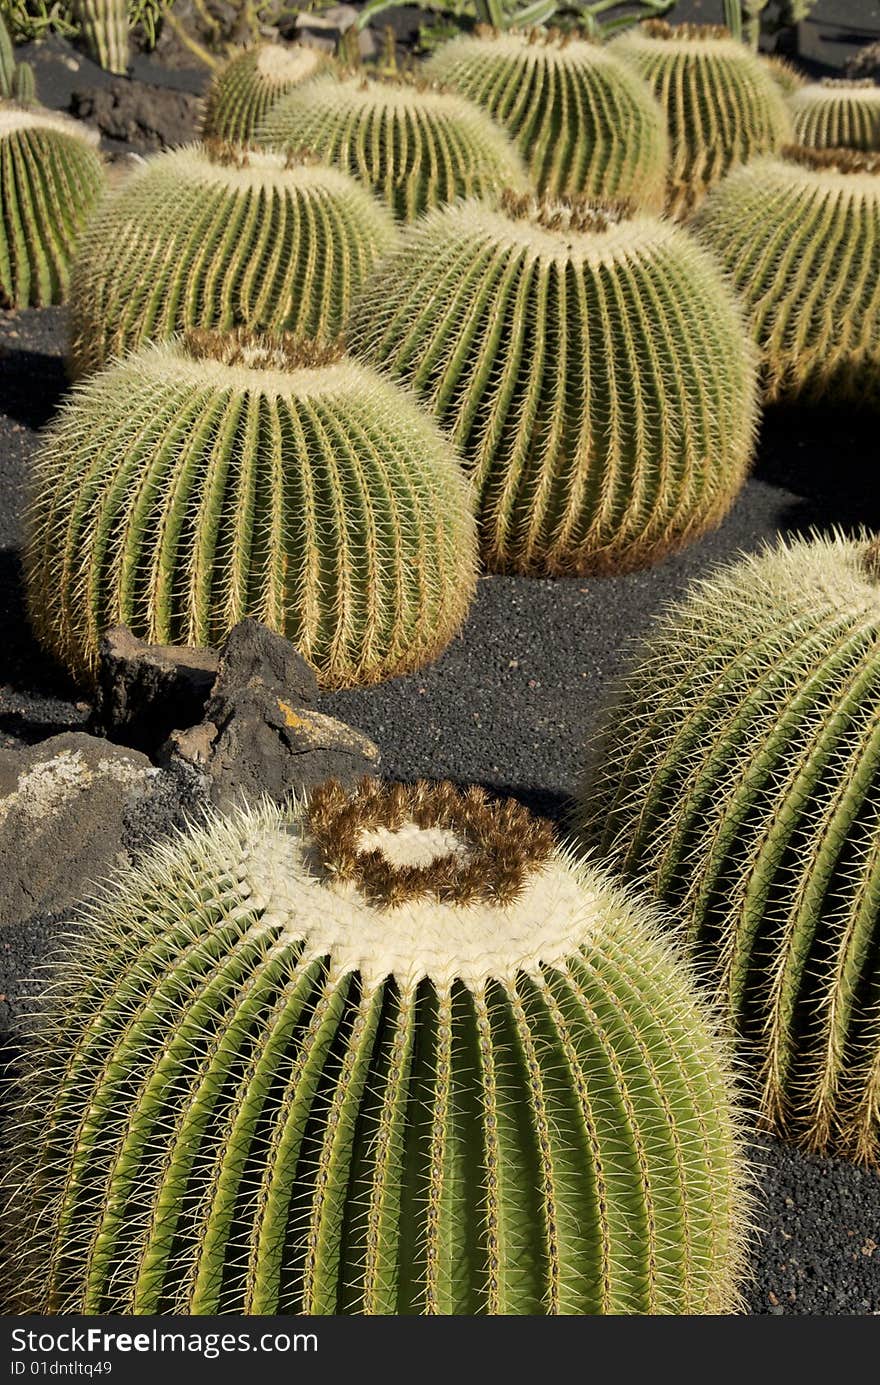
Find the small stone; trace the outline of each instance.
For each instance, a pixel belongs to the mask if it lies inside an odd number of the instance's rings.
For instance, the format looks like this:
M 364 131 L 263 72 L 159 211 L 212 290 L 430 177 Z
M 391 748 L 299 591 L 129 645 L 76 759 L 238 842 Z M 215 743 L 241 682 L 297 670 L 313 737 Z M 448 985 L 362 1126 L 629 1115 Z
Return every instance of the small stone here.
M 296 36 L 298 40 L 325 51 L 333 52 L 337 49 L 340 39 L 355 23 L 358 17 L 358 10 L 350 5 L 337 5 L 324 10 L 319 14 L 306 11 L 298 13 L 295 23 Z M 357 34 L 359 54 L 363 58 L 375 57 L 379 49 L 375 36 L 368 27 Z
M 297 17 L 296 28 L 304 28 L 331 29 L 343 33 L 354 25 L 358 17 L 358 10 L 352 5 L 338 4 L 325 9 L 320 13 L 301 12 Z
M 187 733 L 182 750 L 203 758 L 190 761 L 210 778 L 209 798 L 219 807 L 265 795 L 282 804 L 293 794 L 301 793 L 332 776 L 351 786 L 366 774 L 376 773 L 380 758 L 379 750 L 366 736 L 343 723 L 311 708 L 297 707 L 265 689 L 245 689 L 225 704 L 219 726 L 215 719 Z
M 203 771 L 209 762 L 213 746 L 217 736 L 217 728 L 213 722 L 207 721 L 186 729 L 173 731 L 166 747 L 167 752 L 178 757 L 196 769 Z

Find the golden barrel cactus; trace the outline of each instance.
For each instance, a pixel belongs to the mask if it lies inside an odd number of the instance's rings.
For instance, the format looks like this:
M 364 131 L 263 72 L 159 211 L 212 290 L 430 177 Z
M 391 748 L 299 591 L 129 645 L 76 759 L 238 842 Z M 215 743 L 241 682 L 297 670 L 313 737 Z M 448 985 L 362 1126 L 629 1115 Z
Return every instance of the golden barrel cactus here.
M 862 538 L 797 539 L 728 566 L 696 586 L 660 620 L 608 713 L 607 730 L 584 789 L 583 812 L 593 841 L 613 867 L 652 891 L 682 923 L 682 935 L 740 1038 L 741 1056 L 757 1078 L 763 1114 L 784 1133 L 813 1149 L 847 1154 L 880 1166 L 880 541 Z
M 412 221 L 428 209 L 469 196 L 496 198 L 508 184 L 524 190 L 528 183 L 520 156 L 503 129 L 475 104 L 460 95 L 419 80 L 399 76 L 382 79 L 351 75 L 339 79 L 326 75 L 294 90 L 274 107 L 258 130 L 258 140 L 269 147 L 295 150 L 304 146 L 351 174 L 376 192 L 400 220 Z
M 659 210 L 664 206 L 669 152 L 664 113 L 643 81 L 608 46 L 550 31 L 498 31 L 479 28 L 474 35 L 462 35 L 441 47 L 427 63 L 428 74 L 477 103 L 504 127 L 516 141 L 538 193 L 552 197 L 584 195 L 600 199 L 629 199 L 643 207 Z
M 871 80 L 841 79 L 826 79 L 821 82 L 805 85 L 792 95 L 789 104 L 793 119 L 795 141 L 803 145 L 821 149 L 842 147 L 868 151 L 880 151 L 880 86 Z
M 388 214 L 359 184 L 338 170 L 319 165 L 307 155 L 286 157 L 213 144 L 181 148 L 152 158 L 103 201 L 84 234 L 72 275 L 70 297 L 70 367 L 79 377 L 149 340 L 163 340 L 189 328 L 226 330 L 236 327 L 334 340 L 344 325 L 352 297 L 381 254 L 393 245 L 396 231 Z
M 90 215 L 105 188 L 105 172 L 97 148 L 98 136 L 77 122 L 36 108 L 0 103 L 0 306 L 17 308 L 58 304 L 67 296 L 71 262 Z
M 498 210 L 473 201 L 437 211 L 410 229 L 364 290 L 352 313 L 351 338 L 355 351 L 413 388 L 459 446 L 476 485 L 482 552 L 489 569 L 546 575 L 617 572 L 648 564 L 712 527 L 727 513 L 743 483 L 753 450 L 756 409 L 754 356 L 737 303 L 711 257 L 672 222 L 619 206 L 543 201 L 510 194 Z
M 120 621 L 153 644 L 218 645 L 241 618 L 252 615 L 292 640 L 327 687 L 372 683 L 417 668 L 442 652 L 465 618 L 475 587 L 475 538 L 471 496 L 452 447 L 430 418 L 395 385 L 329 348 L 241 333 L 194 332 L 182 340 L 148 346 L 79 384 L 48 432 L 36 461 L 26 558 L 31 621 L 42 643 L 80 676 L 93 671 L 102 634 Z
M 302 45 L 286 45 L 267 43 L 236 53 L 213 78 L 206 97 L 202 126 L 202 138 L 244 143 L 252 140 L 259 125 L 276 103 L 297 86 L 318 74 L 331 61 L 320 50 Z
M 372 781 L 350 797 L 331 783 L 302 804 L 239 813 L 162 847 L 138 869 L 114 880 L 83 920 L 84 936 L 65 953 L 59 986 L 46 1003 L 18 1089 L 7 1162 L 15 1168 L 15 1190 L 4 1218 L 13 1250 L 5 1269 L 13 1306 L 21 1313 L 483 1315 L 724 1313 L 736 1309 L 749 1211 L 729 1057 L 684 965 L 659 938 L 657 916 L 590 865 L 577 864 L 521 806 L 447 784 L 385 785 Z
M 666 113 L 671 146 L 668 209 L 671 215 L 686 217 L 708 190 L 736 165 L 776 150 L 792 138 L 792 123 L 782 91 L 756 54 L 722 28 L 709 25 L 682 24 L 673 26 L 662 20 L 650 20 L 615 40 L 612 50 L 631 63 L 644 78 Z
M 768 400 L 839 400 L 871 406 L 880 400 L 880 153 L 788 147 L 779 158 L 766 158 L 735 172 L 710 194 L 691 224 L 696 237 L 714 255 L 739 293 L 760 352 L 765 395 Z

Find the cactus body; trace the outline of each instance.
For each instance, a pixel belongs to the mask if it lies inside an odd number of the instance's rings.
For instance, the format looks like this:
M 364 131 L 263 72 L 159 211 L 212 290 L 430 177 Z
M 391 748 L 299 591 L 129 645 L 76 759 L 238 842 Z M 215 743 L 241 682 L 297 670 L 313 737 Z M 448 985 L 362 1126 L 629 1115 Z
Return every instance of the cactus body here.
M 755 382 L 752 355 L 737 305 L 713 263 L 683 231 L 655 217 L 506 197 L 501 211 L 473 202 L 436 212 L 408 231 L 352 312 L 352 340 L 357 352 L 412 385 L 459 446 L 473 474 L 479 500 L 481 541 L 486 563 L 494 570 L 546 574 L 618 571 L 649 563 L 719 521 L 743 482 L 753 445 Z
M 293 91 L 275 106 L 258 130 L 258 141 L 271 147 L 296 149 L 304 146 L 355 176 L 378 193 L 398 218 L 411 221 L 427 209 L 468 196 L 490 197 L 499 194 L 505 186 L 526 187 L 525 171 L 518 153 L 502 129 L 465 97 L 398 79 L 375 80 L 353 76 L 340 80 L 326 75 Z
M 613 50 L 634 64 L 666 111 L 671 145 L 668 209 L 672 215 L 685 216 L 699 203 L 708 188 L 722 178 L 735 165 L 780 148 L 791 136 L 791 120 L 781 91 L 753 52 L 714 26 L 670 25 L 655 19 L 615 40 Z
M 234 326 L 334 339 L 344 324 L 351 296 L 396 236 L 390 216 L 353 180 L 338 171 L 304 162 L 289 166 L 277 154 L 253 153 L 230 159 L 223 150 L 191 147 L 157 156 L 106 199 L 88 227 L 74 270 L 71 287 L 71 369 L 78 376 L 149 340 L 163 339 L 187 328 L 230 328 Z
M 668 147 L 664 115 L 643 82 L 610 50 L 589 41 L 561 39 L 551 34 L 488 31 L 478 36 L 461 36 L 439 49 L 426 66 L 431 75 L 479 104 L 505 128 L 517 142 L 538 193 L 554 196 L 582 194 L 605 199 L 631 199 L 644 207 L 661 210 L 665 202 Z
M 707 1313 L 735 1308 L 745 1209 L 728 1063 L 681 963 L 658 941 L 655 917 L 591 867 L 575 866 L 522 807 L 444 785 L 366 786 L 350 801 L 332 784 L 302 807 L 235 815 L 160 850 L 93 910 L 86 938 L 65 962 L 63 988 L 45 1012 L 21 1090 L 12 1156 L 19 1188 L 3 1224 L 14 1229 L 14 1307 L 21 1312 L 240 1314 L 388 1314 Z
M 866 151 L 880 151 L 880 87 L 872 81 L 828 79 L 822 82 L 803 86 L 790 100 L 795 139 L 804 146 L 823 149 L 842 147 Z
M 0 98 L 8 99 L 12 96 L 14 75 L 16 67 L 13 44 L 9 30 L 2 15 L 0 15 Z
M 760 353 L 767 400 L 828 398 L 870 405 L 880 401 L 880 156 L 844 150 L 815 151 L 790 148 L 783 158 L 762 160 L 733 174 L 710 195 L 694 219 L 691 229 L 727 271 L 744 304 Z
M 127 72 L 129 59 L 128 17 L 128 0 L 74 0 L 74 8 L 80 23 L 89 53 L 102 68 L 111 73 L 123 75 Z
M 12 84 L 12 96 L 15 102 L 22 106 L 27 106 L 35 104 L 36 98 L 35 81 L 33 69 L 29 64 L 24 63 L 16 65 L 13 75 Z
M 2 15 L 0 15 L 0 100 L 11 100 L 20 105 L 29 105 L 35 103 L 35 79 L 32 67 L 26 63 L 16 64 L 14 56 L 14 50 L 11 37 Z
M 252 615 L 291 639 L 328 687 L 374 682 L 417 667 L 441 652 L 463 620 L 474 590 L 475 550 L 472 504 L 454 453 L 430 419 L 396 387 L 364 368 L 328 353 L 314 353 L 315 364 L 284 342 L 208 333 L 191 335 L 188 342 L 149 346 L 81 385 L 48 434 L 37 463 L 27 560 L 31 615 L 40 640 L 75 671 L 89 672 L 103 631 L 120 622 L 153 643 L 219 644 L 241 618 Z
M 798 541 L 736 564 L 696 587 L 687 601 L 664 618 L 609 716 L 609 730 L 585 799 L 598 843 L 614 864 L 646 884 L 685 917 L 688 939 L 743 1038 L 743 1054 L 759 1069 L 764 1112 L 784 1130 L 816 1149 L 841 1150 L 864 1160 L 880 1161 L 880 593 L 880 564 L 871 571 L 865 542 L 841 539 Z
M 0 185 L 3 194 L 0 209 L 0 304 L 7 307 L 42 306 L 61 302 L 67 289 L 71 260 L 86 221 L 104 187 L 104 170 L 93 139 L 78 123 L 45 112 L 0 104 Z
M 277 102 L 295 87 L 316 75 L 329 61 L 319 50 L 301 45 L 266 44 L 235 55 L 214 78 L 207 96 L 202 130 L 203 138 L 215 138 L 236 142 L 247 142 L 252 139 L 258 126 Z

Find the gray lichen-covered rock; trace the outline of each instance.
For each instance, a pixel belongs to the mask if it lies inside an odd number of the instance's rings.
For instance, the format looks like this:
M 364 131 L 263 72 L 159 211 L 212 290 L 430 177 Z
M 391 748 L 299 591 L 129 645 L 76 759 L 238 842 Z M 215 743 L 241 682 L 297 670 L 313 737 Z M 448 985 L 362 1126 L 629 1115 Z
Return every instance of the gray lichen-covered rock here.
M 149 789 L 156 773 L 146 756 L 82 733 L 65 733 L 24 749 L 0 751 L 0 924 L 18 923 L 39 913 L 58 912 L 83 893 L 93 881 L 106 875 L 122 849 L 124 816 L 128 808 Z

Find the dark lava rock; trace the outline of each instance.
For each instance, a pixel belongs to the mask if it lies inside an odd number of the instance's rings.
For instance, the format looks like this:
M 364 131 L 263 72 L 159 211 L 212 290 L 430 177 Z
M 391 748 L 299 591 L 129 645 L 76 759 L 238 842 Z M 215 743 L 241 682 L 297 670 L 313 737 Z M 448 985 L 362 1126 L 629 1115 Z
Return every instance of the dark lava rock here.
M 219 806 L 267 794 L 278 803 L 333 776 L 349 784 L 376 770 L 380 758 L 377 746 L 361 733 L 311 707 L 318 695 L 318 684 L 313 670 L 287 640 L 253 619 L 240 622 L 230 634 L 220 660 L 219 670 L 201 724 L 172 734 L 166 751 L 172 763 L 177 759 L 208 776 L 210 801 Z
M 71 98 L 71 111 L 75 117 L 93 122 L 107 138 L 123 141 L 145 151 L 173 148 L 188 143 L 197 138 L 201 107 L 200 98 L 189 92 L 148 85 L 119 77 L 109 85 L 75 90 Z
M 115 626 L 101 640 L 94 724 L 113 740 L 135 747 L 149 754 L 155 753 L 175 729 L 188 727 L 201 720 L 218 670 L 219 656 L 215 650 L 149 644 L 136 637 L 124 626 Z
M 145 756 L 82 733 L 65 733 L 25 748 L 0 752 L 0 924 L 18 923 L 37 914 L 61 910 L 83 893 L 87 884 L 108 873 L 123 847 L 123 817 L 131 803 L 146 792 L 157 773 Z
M 230 695 L 248 686 L 261 686 L 276 690 L 289 702 L 296 704 L 314 704 L 318 696 L 318 683 L 314 671 L 288 640 L 257 620 L 245 618 L 232 629 L 220 656 L 218 673 L 212 691 L 212 700 L 207 709 L 207 718 L 216 720 L 214 713 Z
M 343 35 L 355 25 L 359 12 L 353 5 L 339 4 L 316 13 L 301 10 L 295 21 L 293 37 L 305 43 L 332 53 L 336 52 Z M 379 48 L 374 35 L 369 29 L 364 29 L 357 35 L 357 46 L 361 58 L 371 58 L 376 56 Z
M 173 733 L 168 746 L 172 754 L 210 778 L 209 797 L 214 805 L 225 807 L 266 794 L 279 803 L 334 776 L 348 785 L 377 770 L 380 757 L 378 749 L 368 738 L 340 721 L 309 708 L 294 708 L 282 698 L 266 689 L 248 688 L 226 700 L 217 714 L 219 722 L 207 721 L 187 731 Z

